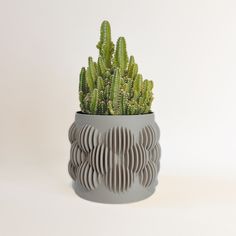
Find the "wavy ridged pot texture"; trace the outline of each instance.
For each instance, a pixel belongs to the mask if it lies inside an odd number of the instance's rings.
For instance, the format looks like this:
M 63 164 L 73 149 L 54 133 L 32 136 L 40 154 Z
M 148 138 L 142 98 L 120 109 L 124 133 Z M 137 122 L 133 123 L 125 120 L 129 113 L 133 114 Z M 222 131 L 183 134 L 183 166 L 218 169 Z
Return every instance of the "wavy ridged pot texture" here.
M 142 200 L 152 195 L 158 182 L 157 178 L 160 166 L 160 158 L 161 152 L 159 142 L 160 133 L 158 125 L 155 122 L 153 113 L 138 115 L 90 115 L 77 112 L 75 116 L 75 120 L 69 130 L 69 139 L 71 143 L 70 159 L 68 167 L 69 173 L 74 181 L 73 185 L 76 193 L 81 197 L 87 200 L 104 203 L 127 203 Z

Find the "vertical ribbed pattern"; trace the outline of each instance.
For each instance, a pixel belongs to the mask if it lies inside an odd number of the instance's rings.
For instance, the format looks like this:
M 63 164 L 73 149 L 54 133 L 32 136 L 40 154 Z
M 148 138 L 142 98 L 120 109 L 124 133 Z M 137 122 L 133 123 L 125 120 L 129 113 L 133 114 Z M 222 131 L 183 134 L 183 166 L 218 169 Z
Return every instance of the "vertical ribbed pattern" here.
M 154 122 L 152 125 L 153 129 L 154 128 L 156 136 L 156 142 L 159 142 L 160 136 L 160 130 L 158 125 Z
M 69 129 L 69 131 L 68 135 L 70 143 L 73 143 L 76 139 L 76 127 L 75 122 L 73 122 Z
M 148 160 L 148 151 L 141 145 L 137 143 L 135 145 L 130 148 L 128 158 L 125 159 L 125 163 L 128 167 L 130 169 L 135 173 L 139 173 L 144 167 L 147 164 Z
M 71 163 L 73 162 L 69 161 L 68 166 L 68 171 L 70 175 L 73 180 L 76 180 L 76 167 Z
M 81 166 L 77 169 L 77 181 L 88 191 L 90 191 L 96 188 L 98 185 L 100 181 L 99 175 L 93 169 L 89 163 L 88 161 L 84 161 Z
M 125 128 L 121 126 L 117 126 L 119 127 L 114 127 L 107 131 L 105 135 L 105 145 L 113 152 L 119 155 L 120 154 L 124 154 L 126 150 L 128 150 L 134 143 L 134 136 L 129 129 Z
M 156 132 L 154 128 L 152 126 L 148 125 L 146 126 L 140 131 L 139 136 L 139 143 L 141 144 L 148 150 L 152 149 L 156 144 L 157 142 L 156 136 Z
M 80 148 L 85 152 L 90 152 L 96 145 L 100 143 L 101 139 L 101 136 L 97 129 L 89 125 L 85 125 L 79 130 L 78 135 L 78 141 L 77 139 Z
M 86 158 L 86 156 L 84 152 L 79 148 L 77 141 L 74 141 L 71 146 L 70 155 L 70 160 L 74 166 L 78 167 Z
M 156 168 L 153 162 L 151 161 L 148 162 L 148 163 L 141 172 L 139 176 L 140 178 L 140 183 L 145 187 L 146 187 L 150 186 L 155 179 L 156 178 L 157 172 Z
M 97 145 L 91 152 L 89 156 L 89 161 L 92 166 L 96 172 L 102 175 L 104 175 L 110 169 L 114 166 L 115 158 L 115 154 L 113 154 L 111 150 L 108 149 L 105 145 L 101 144 L 99 145 Z
M 124 167 L 124 166 L 119 165 L 115 165 L 105 176 L 105 185 L 107 186 L 109 190 L 115 192 L 113 193 L 118 193 L 123 192 L 128 190 L 133 182 L 134 178 L 134 174 L 129 169 Z
M 161 149 L 159 144 L 158 142 L 152 150 L 151 149 L 149 156 L 150 154 L 150 160 L 151 160 L 155 163 L 157 164 L 159 162 L 161 154 Z

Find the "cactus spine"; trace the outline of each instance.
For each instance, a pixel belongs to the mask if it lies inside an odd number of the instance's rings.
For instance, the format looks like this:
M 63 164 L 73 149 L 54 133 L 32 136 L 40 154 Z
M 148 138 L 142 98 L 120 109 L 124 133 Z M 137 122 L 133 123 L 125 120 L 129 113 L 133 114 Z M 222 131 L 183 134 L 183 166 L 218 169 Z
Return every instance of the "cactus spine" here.
M 128 57 L 126 49 L 125 37 L 120 37 L 117 41 L 115 51 L 114 49 L 114 45 L 111 39 L 111 29 L 108 21 L 103 21 L 100 30 L 100 40 L 97 45 L 99 52 L 99 56 L 97 62 L 93 61 L 92 57 L 88 58 L 88 68 L 83 67 L 81 70 L 79 80 L 79 95 L 81 111 L 85 113 L 92 114 L 128 115 L 143 114 L 151 112 L 151 106 L 153 98 L 152 88 L 153 90 L 153 82 L 148 80 L 143 80 L 142 75 L 138 71 L 138 67 L 133 56 Z

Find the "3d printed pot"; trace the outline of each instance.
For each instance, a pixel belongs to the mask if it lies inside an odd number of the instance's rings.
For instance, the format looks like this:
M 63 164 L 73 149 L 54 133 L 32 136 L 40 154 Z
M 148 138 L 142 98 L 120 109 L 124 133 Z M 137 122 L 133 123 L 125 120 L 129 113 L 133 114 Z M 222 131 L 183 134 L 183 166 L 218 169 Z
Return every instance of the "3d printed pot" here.
M 75 116 L 75 121 L 70 128 L 69 133 L 69 139 L 71 143 L 70 161 L 68 167 L 69 173 L 74 181 L 74 188 L 76 193 L 83 198 L 92 201 L 104 203 L 127 203 L 142 200 L 152 195 L 158 182 L 157 177 L 160 165 L 160 147 L 158 142 L 160 134 L 159 128 L 155 122 L 153 113 L 141 115 L 90 115 L 77 112 Z

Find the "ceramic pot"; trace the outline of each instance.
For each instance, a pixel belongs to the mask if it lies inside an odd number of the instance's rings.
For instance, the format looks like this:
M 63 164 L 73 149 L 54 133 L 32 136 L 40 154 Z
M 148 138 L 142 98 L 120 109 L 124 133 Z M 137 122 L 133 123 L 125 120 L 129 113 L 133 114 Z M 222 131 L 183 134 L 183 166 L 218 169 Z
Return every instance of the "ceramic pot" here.
M 71 143 L 70 159 L 68 167 L 69 173 L 74 181 L 74 191 L 81 197 L 87 200 L 104 203 L 127 203 L 142 200 L 152 195 L 158 182 L 157 178 L 160 166 L 160 158 L 161 152 L 159 142 L 160 133 L 159 128 L 154 119 L 154 113 L 139 115 L 90 115 L 77 112 L 75 116 L 75 120 L 69 130 L 69 139 Z

